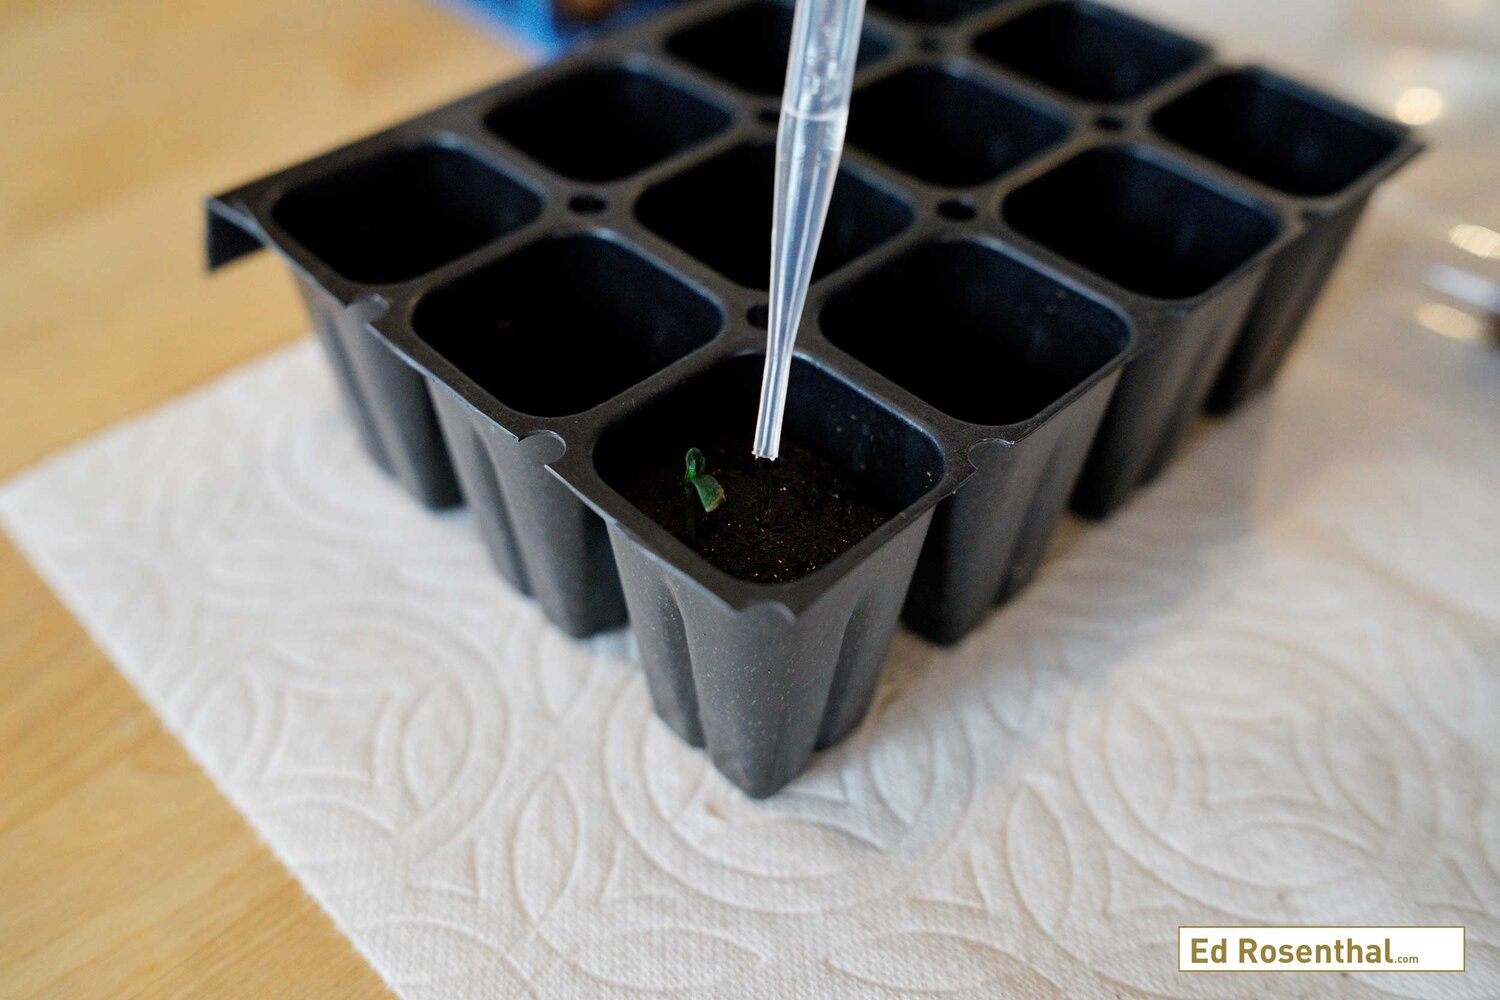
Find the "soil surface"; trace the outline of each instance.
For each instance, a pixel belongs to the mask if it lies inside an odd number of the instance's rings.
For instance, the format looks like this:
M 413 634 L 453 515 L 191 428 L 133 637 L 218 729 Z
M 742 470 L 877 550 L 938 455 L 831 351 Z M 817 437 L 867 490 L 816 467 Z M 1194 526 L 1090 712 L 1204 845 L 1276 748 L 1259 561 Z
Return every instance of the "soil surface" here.
M 737 578 L 759 583 L 787 582 L 809 574 L 866 537 L 896 512 L 856 485 L 829 460 L 793 442 L 783 440 L 781 457 L 773 463 L 752 458 L 748 437 L 729 436 L 694 443 L 707 458 L 707 472 L 718 480 L 725 492 L 724 502 L 713 512 L 705 512 L 695 493 L 683 481 L 685 448 L 673 456 L 674 461 L 645 468 L 621 491 L 627 499 L 718 568 Z

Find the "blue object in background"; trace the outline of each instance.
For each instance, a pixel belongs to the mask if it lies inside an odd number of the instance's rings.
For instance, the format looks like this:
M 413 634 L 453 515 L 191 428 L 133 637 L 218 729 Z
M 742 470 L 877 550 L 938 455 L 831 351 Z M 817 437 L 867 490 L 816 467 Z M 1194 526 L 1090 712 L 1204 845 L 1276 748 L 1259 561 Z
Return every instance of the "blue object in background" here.
M 559 11 L 554 0 L 438 0 L 442 5 L 454 10 L 489 30 L 497 31 L 513 42 L 543 60 L 554 58 L 586 38 L 610 31 L 671 4 L 675 0 L 619 0 L 619 8 L 603 19 L 588 21 L 574 19 Z

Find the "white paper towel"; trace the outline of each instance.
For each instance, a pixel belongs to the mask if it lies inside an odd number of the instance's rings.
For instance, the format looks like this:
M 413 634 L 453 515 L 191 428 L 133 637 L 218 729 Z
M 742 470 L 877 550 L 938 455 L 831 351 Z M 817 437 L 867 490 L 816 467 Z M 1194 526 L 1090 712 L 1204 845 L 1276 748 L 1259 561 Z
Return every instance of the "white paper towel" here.
M 899 634 L 872 719 L 778 798 L 749 802 L 654 719 L 627 634 L 570 642 L 493 575 L 465 514 L 433 516 L 409 501 L 362 456 L 314 345 L 301 343 L 78 448 L 6 485 L 0 503 L 9 530 L 80 619 L 284 861 L 400 995 L 412 998 L 669 994 L 731 998 L 889 996 L 894 993 L 1219 996 L 1258 993 L 1496 996 L 1500 983 L 1500 351 L 1439 336 L 1403 319 L 1374 285 L 1348 274 L 1278 391 L 1231 421 L 1207 427 L 1166 477 L 1108 525 L 1079 528 L 1030 591 L 952 651 Z M 1467 924 L 1469 972 L 1459 975 L 1184 975 L 1174 971 L 1178 924 Z

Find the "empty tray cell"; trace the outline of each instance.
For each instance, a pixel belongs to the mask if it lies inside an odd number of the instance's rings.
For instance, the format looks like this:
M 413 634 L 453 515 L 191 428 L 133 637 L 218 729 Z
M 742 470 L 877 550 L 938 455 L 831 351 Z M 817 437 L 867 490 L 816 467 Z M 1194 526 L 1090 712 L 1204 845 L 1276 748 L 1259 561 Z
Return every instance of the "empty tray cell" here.
M 669 51 L 707 73 L 754 94 L 770 97 L 778 96 L 783 89 L 791 38 L 793 12 L 790 6 L 769 0 L 760 0 L 685 29 L 672 36 L 667 45 Z M 872 34 L 867 27 L 862 36 L 856 63 L 862 67 L 889 53 L 890 45 Z
M 1204 51 L 1199 45 L 1093 3 L 1069 1 L 1047 4 L 978 37 L 974 48 L 988 58 L 1064 93 L 1090 101 L 1120 101 L 1133 98 L 1191 66 Z
M 508 408 L 538 416 L 560 416 L 590 409 L 709 341 L 721 325 L 721 313 L 711 302 L 641 256 L 610 239 L 591 235 L 571 235 L 541 240 L 433 291 L 420 302 L 413 317 L 413 332 Z
M 586 68 L 502 105 L 487 115 L 486 124 L 495 134 L 559 174 L 582 181 L 603 182 L 620 179 L 651 166 L 728 127 L 730 114 L 645 72 L 618 66 Z
M 821 328 L 830 341 L 931 405 L 960 420 L 987 425 L 1016 423 L 1034 418 L 1121 354 L 1129 344 L 1129 329 L 1116 313 L 984 244 L 967 240 L 945 240 L 920 246 L 840 292 L 821 312 Z M 912 351 L 912 331 L 921 331 L 922 350 Z
M 387 152 L 293 188 L 276 203 L 271 216 L 287 234 L 347 280 L 371 284 L 403 282 L 442 266 L 536 219 L 543 205 L 538 196 L 467 152 L 442 145 L 426 145 Z
M 1090 149 L 1012 193 L 1002 206 L 1006 221 L 1024 235 L 1132 292 L 1163 299 L 1189 298 L 1207 291 L 1272 241 L 1278 229 L 1272 215 L 1228 198 L 1126 147 Z
M 912 67 L 861 89 L 853 98 L 848 134 L 849 142 L 916 178 L 937 185 L 955 187 L 983 184 L 1061 140 L 1067 131 L 1064 123 L 955 72 L 932 66 Z
M 997 7 L 1012 0 L 871 0 L 870 6 L 890 16 L 917 23 L 933 25 L 949 23 L 986 8 Z
M 607 430 L 595 452 L 596 469 L 607 483 L 649 517 L 727 574 L 756 583 L 783 583 L 805 576 L 838 556 L 930 490 L 942 477 L 942 459 L 935 443 L 916 428 L 844 382 L 799 358 L 793 365 L 781 457 L 772 464 L 751 457 L 752 426 L 743 417 L 755 409 L 764 361 L 762 355 L 743 355 L 724 362 Z M 690 447 L 702 450 L 726 497 L 711 515 L 683 487 L 684 455 Z
M 766 289 L 769 282 L 769 255 L 775 161 L 774 145 L 751 142 L 664 181 L 647 191 L 637 202 L 637 216 L 644 225 L 736 283 L 750 288 Z M 817 280 L 907 228 L 914 213 L 901 199 L 859 179 L 847 170 L 838 174 L 812 277 Z
M 1394 130 L 1348 105 L 1306 91 L 1263 71 L 1238 71 L 1215 77 L 1155 113 L 1151 124 L 1163 137 L 1255 180 L 1293 195 L 1313 197 L 1335 194 L 1362 177 L 1396 149 L 1401 140 Z

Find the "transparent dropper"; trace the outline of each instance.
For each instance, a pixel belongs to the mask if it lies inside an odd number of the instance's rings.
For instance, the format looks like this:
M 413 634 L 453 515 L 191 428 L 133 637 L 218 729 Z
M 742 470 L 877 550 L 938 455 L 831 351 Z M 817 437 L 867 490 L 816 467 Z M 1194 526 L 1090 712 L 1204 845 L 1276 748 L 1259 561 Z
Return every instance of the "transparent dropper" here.
M 772 229 L 767 348 L 753 450 L 757 458 L 778 458 L 793 347 L 827 213 L 843 145 L 864 9 L 864 0 L 797 0 L 777 138 Z

